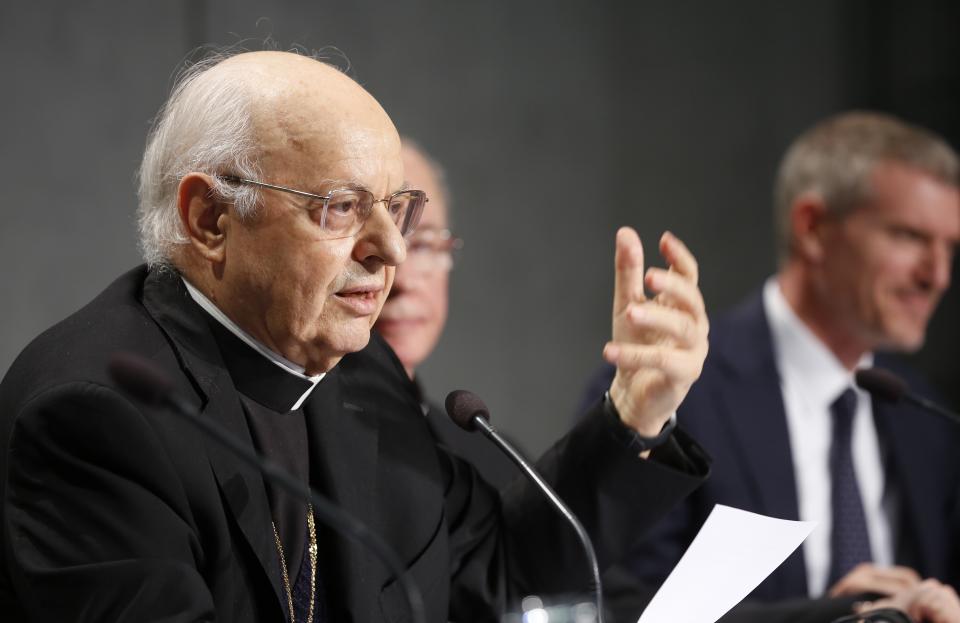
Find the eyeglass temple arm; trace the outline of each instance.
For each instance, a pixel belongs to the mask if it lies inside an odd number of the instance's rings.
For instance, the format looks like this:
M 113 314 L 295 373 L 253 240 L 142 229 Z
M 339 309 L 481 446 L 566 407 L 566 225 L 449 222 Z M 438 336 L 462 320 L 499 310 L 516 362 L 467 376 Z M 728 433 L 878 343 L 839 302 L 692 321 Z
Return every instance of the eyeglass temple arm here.
M 218 177 L 226 181 L 263 187 L 286 192 L 309 198 L 326 200 L 328 197 L 291 188 L 243 178 L 231 175 L 219 175 Z

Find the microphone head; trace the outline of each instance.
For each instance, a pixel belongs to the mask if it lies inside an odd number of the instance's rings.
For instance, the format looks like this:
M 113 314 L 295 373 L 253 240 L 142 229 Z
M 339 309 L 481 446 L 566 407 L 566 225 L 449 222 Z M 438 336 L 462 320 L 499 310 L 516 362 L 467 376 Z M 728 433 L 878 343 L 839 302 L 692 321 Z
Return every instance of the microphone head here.
M 165 402 L 172 392 L 173 384 L 169 377 L 153 363 L 143 357 L 130 352 L 119 351 L 113 355 L 108 365 L 108 371 L 112 379 L 123 389 L 145 404 L 157 405 Z
M 448 414 L 455 423 L 462 428 L 469 431 L 475 430 L 474 417 L 479 416 L 489 421 L 490 417 L 486 404 L 475 394 L 466 390 L 456 390 L 448 394 L 445 401 L 445 407 Z
M 892 372 L 882 368 L 858 369 L 855 374 L 855 382 L 860 388 L 885 401 L 894 403 L 899 401 L 908 391 L 908 385 L 904 380 Z

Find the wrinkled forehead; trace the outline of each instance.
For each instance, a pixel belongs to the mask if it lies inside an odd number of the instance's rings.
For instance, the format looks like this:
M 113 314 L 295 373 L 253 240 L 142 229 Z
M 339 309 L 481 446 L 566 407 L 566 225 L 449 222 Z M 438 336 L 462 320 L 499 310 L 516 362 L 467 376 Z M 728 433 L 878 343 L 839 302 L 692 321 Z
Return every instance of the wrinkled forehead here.
M 379 177 L 388 176 L 390 184 L 402 184 L 402 164 L 400 158 L 400 140 L 394 125 L 377 101 L 354 81 L 332 68 L 312 60 L 268 57 L 268 66 L 254 64 L 253 75 L 244 77 L 254 86 L 251 110 L 254 137 L 261 172 L 277 181 L 316 181 L 321 177 L 347 176 L 365 184 L 373 184 Z M 296 71 L 287 71 L 286 65 L 295 66 Z M 304 178 L 305 172 L 310 172 L 309 178 Z
M 339 179 L 365 185 L 402 183 L 403 172 L 399 141 L 396 131 L 384 114 L 383 119 L 357 117 L 347 110 L 326 106 L 313 106 L 308 104 L 294 109 L 277 108 L 274 115 L 262 117 L 255 126 L 260 155 L 260 165 L 265 175 L 303 177 L 305 171 L 309 171 L 309 180 L 328 179 Z

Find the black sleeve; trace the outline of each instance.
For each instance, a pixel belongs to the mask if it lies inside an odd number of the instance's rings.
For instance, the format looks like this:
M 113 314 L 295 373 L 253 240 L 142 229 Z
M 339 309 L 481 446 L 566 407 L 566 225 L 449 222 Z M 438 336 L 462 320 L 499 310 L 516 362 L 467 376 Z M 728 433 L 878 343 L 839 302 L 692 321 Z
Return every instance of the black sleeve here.
M 552 447 L 537 463 L 538 470 L 576 514 L 590 535 L 602 570 L 619 560 L 646 531 L 703 481 L 708 472 L 709 459 L 699 446 L 681 431 L 676 431 L 668 444 L 645 461 L 623 443 L 619 422 L 611 422 L 598 403 L 575 428 Z M 583 591 L 589 582 L 589 569 L 575 534 L 533 484 L 518 478 L 503 493 L 504 517 L 508 530 L 506 544 L 514 594 L 533 592 L 548 594 Z
M 604 361 L 598 368 L 594 370 L 588 378 L 585 388 L 580 397 L 575 415 L 575 421 L 579 421 L 584 415 L 590 412 L 595 402 L 600 400 L 605 392 L 609 389 L 616 372 L 616 367 Z
M 48 390 L 26 404 L 17 416 L 5 448 L 3 515 L 3 539 L 9 574 L 30 621 L 213 621 L 213 599 L 198 569 L 203 565 L 203 553 L 188 511 L 186 496 L 159 439 L 138 410 L 112 390 L 90 383 L 73 383 Z
M 503 528 L 500 499 L 496 492 L 469 463 L 438 446 L 438 452 L 443 469 L 450 477 L 446 484 L 445 511 L 449 534 L 450 566 L 450 621 L 486 620 L 496 621 L 507 606 L 507 572 L 503 549 Z

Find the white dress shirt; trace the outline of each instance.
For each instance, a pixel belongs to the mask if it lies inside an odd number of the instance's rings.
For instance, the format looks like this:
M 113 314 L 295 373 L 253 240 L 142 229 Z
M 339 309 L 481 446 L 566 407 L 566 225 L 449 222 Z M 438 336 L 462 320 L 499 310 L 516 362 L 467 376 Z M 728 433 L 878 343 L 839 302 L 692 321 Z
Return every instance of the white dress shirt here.
M 809 595 L 818 598 L 826 592 L 831 556 L 831 478 L 829 468 L 829 453 L 832 434 L 832 418 L 830 406 L 846 388 L 853 387 L 857 395 L 857 407 L 853 422 L 852 443 L 853 461 L 864 509 L 874 564 L 891 565 L 893 560 L 892 523 L 892 491 L 886 491 L 882 458 L 869 395 L 855 386 L 852 374 L 796 315 L 783 295 L 776 277 L 766 281 L 763 292 L 763 304 L 770 328 L 785 410 L 797 490 L 800 520 L 817 522 L 818 526 L 803 544 Z M 867 353 L 856 367 L 871 367 L 874 357 Z
M 228 330 L 267 359 L 287 372 L 312 383 L 310 387 L 304 392 L 290 409 L 292 411 L 298 409 L 308 397 L 315 387 L 324 378 L 325 373 L 313 376 L 305 375 L 305 368 L 289 360 L 262 344 L 238 326 L 201 292 L 193 286 L 186 279 L 182 280 L 193 300 Z

